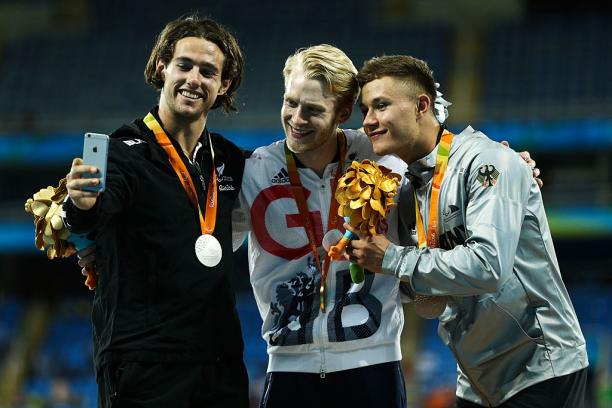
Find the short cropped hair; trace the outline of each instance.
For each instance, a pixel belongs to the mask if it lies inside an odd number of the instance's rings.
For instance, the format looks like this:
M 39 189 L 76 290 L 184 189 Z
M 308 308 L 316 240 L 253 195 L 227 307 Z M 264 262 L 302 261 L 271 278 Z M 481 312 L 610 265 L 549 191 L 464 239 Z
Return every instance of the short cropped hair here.
M 419 59 L 411 56 L 401 55 L 391 55 L 387 56 L 375 57 L 365 62 L 358 75 L 359 86 L 362 88 L 364 85 L 374 80 L 387 76 L 398 78 L 405 81 L 411 88 L 415 88 L 415 92 L 424 92 L 431 98 L 432 104 L 436 97 L 436 88 L 433 73 L 425 61 Z
M 306 78 L 323 81 L 327 85 L 328 89 L 337 99 L 338 103 L 338 107 L 351 106 L 355 103 L 360 90 L 357 80 L 357 70 L 348 56 L 341 50 L 331 45 L 324 44 L 298 49 L 294 54 L 287 58 L 283 71 L 284 78 L 286 82 L 291 74 L 295 69 L 301 69 L 304 71 Z
M 231 83 L 225 94 L 218 96 L 213 105 L 212 109 L 222 106 L 225 112 L 237 111 L 234 102 L 235 93 L 239 87 L 242 79 L 244 63 L 242 53 L 234 36 L 224 27 L 211 19 L 201 17 L 197 14 L 190 14 L 169 22 L 158 36 L 144 71 L 145 81 L 158 90 L 163 88 L 164 80 L 156 69 L 158 59 L 167 64 L 172 60 L 177 42 L 185 37 L 196 37 L 204 39 L 217 45 L 224 55 L 224 64 L 221 76 L 222 80 L 231 80 Z

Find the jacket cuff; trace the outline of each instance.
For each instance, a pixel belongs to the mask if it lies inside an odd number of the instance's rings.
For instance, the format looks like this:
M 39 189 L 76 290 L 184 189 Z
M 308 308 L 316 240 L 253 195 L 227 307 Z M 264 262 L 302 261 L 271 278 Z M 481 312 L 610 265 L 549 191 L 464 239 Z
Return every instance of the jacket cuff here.
M 83 233 L 88 232 L 94 229 L 97 217 L 97 212 L 99 200 L 97 200 L 95 206 L 88 210 L 82 210 L 76 207 L 68 196 L 62 206 L 64 211 L 62 219 L 69 231 L 75 233 Z
M 390 243 L 385 252 L 382 267 L 382 271 L 384 274 L 393 275 L 402 281 L 404 296 L 413 297 L 415 292 L 411 284 L 412 277 L 417 263 L 419 253 L 416 247 L 412 246 L 403 247 Z
M 391 242 L 385 251 L 385 256 L 383 257 L 382 272 L 387 275 L 392 275 L 398 278 L 400 277 L 399 272 L 399 266 L 401 266 L 404 247 L 402 247 Z

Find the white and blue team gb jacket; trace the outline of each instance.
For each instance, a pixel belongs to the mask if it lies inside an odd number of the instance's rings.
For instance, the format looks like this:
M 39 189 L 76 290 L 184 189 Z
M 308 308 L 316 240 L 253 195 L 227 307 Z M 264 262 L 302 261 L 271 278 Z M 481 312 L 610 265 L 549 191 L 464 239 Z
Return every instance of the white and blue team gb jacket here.
M 304 225 L 291 189 L 284 150 L 284 141 L 278 141 L 268 146 L 258 148 L 246 162 L 238 206 L 233 213 L 234 248 L 238 247 L 247 231 L 250 279 L 260 313 L 263 320 L 262 335 L 268 345 L 269 362 L 268 371 L 319 373 L 333 372 L 401 360 L 400 337 L 403 320 L 398 280 L 394 276 L 366 273 L 366 280 L 358 285 L 351 282 L 347 261 L 334 261 L 330 266 L 326 284 L 326 310 L 322 312 L 319 306 L 319 290 L 321 276 L 315 262 Z M 338 162 L 327 165 L 322 178 L 310 169 L 297 167 L 314 227 L 317 244 L 322 252 L 322 238 L 326 231 L 332 195 L 331 188 Z M 345 169 L 354 161 L 374 160 L 401 175 L 405 174 L 406 164 L 394 156 L 377 157 L 373 152 L 370 141 L 362 131 L 345 130 L 347 143 Z M 389 240 L 397 242 L 397 212 L 394 206 L 387 217 Z M 339 228 L 343 221 L 339 216 Z

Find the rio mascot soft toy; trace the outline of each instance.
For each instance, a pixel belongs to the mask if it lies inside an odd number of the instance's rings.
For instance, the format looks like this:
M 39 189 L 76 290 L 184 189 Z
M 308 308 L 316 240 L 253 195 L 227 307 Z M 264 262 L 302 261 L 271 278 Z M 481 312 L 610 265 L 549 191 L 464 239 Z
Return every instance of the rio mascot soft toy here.
M 25 202 L 25 211 L 33 215 L 35 227 L 35 244 L 38 249 L 46 252 L 48 259 L 66 258 L 93 244 L 85 235 L 71 234 L 62 221 L 63 203 L 67 195 L 66 180 L 62 179 L 57 187 L 49 186 L 39 191 Z M 86 265 L 84 273 L 86 277 L 85 285 L 91 290 L 95 288 L 97 281 L 97 276 L 93 265 Z

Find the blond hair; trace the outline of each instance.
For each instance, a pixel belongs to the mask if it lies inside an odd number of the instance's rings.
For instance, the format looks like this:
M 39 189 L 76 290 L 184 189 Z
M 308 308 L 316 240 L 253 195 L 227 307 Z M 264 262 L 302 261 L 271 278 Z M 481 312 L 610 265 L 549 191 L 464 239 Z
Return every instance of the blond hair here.
M 347 106 L 352 107 L 356 100 L 360 90 L 357 78 L 357 70 L 348 56 L 341 50 L 331 45 L 323 44 L 297 50 L 294 54 L 287 58 L 283 71 L 285 83 L 295 68 L 304 70 L 305 78 L 319 80 L 326 84 L 329 91 L 338 99 L 338 108 Z

